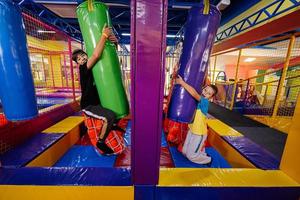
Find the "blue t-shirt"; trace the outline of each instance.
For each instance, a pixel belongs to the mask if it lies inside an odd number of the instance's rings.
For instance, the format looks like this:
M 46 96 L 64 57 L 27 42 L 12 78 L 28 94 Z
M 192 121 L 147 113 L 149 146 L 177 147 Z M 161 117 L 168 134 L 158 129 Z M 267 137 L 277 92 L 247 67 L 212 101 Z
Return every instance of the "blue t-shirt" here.
M 200 101 L 197 106 L 197 109 L 200 109 L 202 113 L 206 116 L 208 114 L 209 100 L 207 98 L 201 97 Z

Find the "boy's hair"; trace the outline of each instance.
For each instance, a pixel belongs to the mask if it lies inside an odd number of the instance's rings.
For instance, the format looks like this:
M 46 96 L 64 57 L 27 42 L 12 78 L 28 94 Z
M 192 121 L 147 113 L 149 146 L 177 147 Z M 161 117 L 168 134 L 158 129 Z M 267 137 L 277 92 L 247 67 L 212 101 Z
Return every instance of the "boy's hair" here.
M 213 97 L 218 93 L 218 89 L 216 85 L 211 84 L 207 86 L 211 87 L 214 91 L 214 93 L 212 97 Z
M 76 62 L 77 64 L 77 59 L 78 55 L 85 54 L 86 54 L 83 50 L 79 49 L 77 49 L 73 51 L 72 54 L 72 60 Z

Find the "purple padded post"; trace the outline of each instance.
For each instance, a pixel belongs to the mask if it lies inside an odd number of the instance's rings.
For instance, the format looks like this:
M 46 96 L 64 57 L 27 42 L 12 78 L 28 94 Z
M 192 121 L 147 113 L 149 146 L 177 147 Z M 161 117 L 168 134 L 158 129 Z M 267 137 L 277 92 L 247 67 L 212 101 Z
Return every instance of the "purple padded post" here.
M 149 1 L 143 0 L 131 0 L 131 70 L 132 78 L 131 98 L 132 120 L 132 157 L 131 161 L 132 165 L 132 179 L 134 184 L 139 185 L 154 185 L 158 183 L 161 132 L 162 128 L 162 109 L 163 95 L 164 73 L 165 50 L 167 10 L 167 0 L 153 0 Z

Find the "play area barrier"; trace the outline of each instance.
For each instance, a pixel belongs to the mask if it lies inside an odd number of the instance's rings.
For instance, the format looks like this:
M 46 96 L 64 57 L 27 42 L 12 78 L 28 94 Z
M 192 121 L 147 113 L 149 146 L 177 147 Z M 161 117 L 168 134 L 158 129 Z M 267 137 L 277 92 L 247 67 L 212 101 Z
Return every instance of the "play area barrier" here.
M 274 128 L 287 133 L 294 113 L 300 89 L 300 75 L 300 54 L 299 50 L 300 44 L 299 32 L 294 34 L 278 37 L 262 41 L 239 48 L 214 55 L 210 59 L 209 78 L 218 86 L 219 93 L 214 101 L 219 105 L 238 112 Z

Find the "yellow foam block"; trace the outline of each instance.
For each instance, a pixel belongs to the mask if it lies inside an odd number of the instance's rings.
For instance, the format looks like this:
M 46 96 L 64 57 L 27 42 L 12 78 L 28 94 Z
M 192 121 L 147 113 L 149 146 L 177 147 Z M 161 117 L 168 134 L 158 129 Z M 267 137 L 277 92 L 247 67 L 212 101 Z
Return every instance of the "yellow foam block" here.
M 207 123 L 208 127 L 212 129 L 218 134 L 221 136 L 242 136 L 242 134 L 232 128 L 219 120 L 215 119 L 207 119 Z
M 20 199 L 24 200 L 28 199 L 33 200 L 41 200 L 39 199 L 48 200 L 74 200 L 72 199 L 81 200 L 104 199 L 111 199 L 134 200 L 134 190 L 133 186 L 110 186 L 112 187 L 106 186 L 28 186 L 2 185 L 0 188 L 0 200 L 16 199 Z
M 43 133 L 66 133 L 70 131 L 75 127 L 79 125 L 79 124 L 83 122 L 83 117 L 79 116 L 71 116 L 61 121 L 54 125 L 43 131 Z
M 300 187 L 300 185 L 280 170 L 271 170 L 249 169 L 228 169 L 206 168 L 161 168 L 160 171 L 159 186 L 178 186 L 199 187 L 197 186 L 206 187 L 247 187 L 251 186 L 260 187 Z

